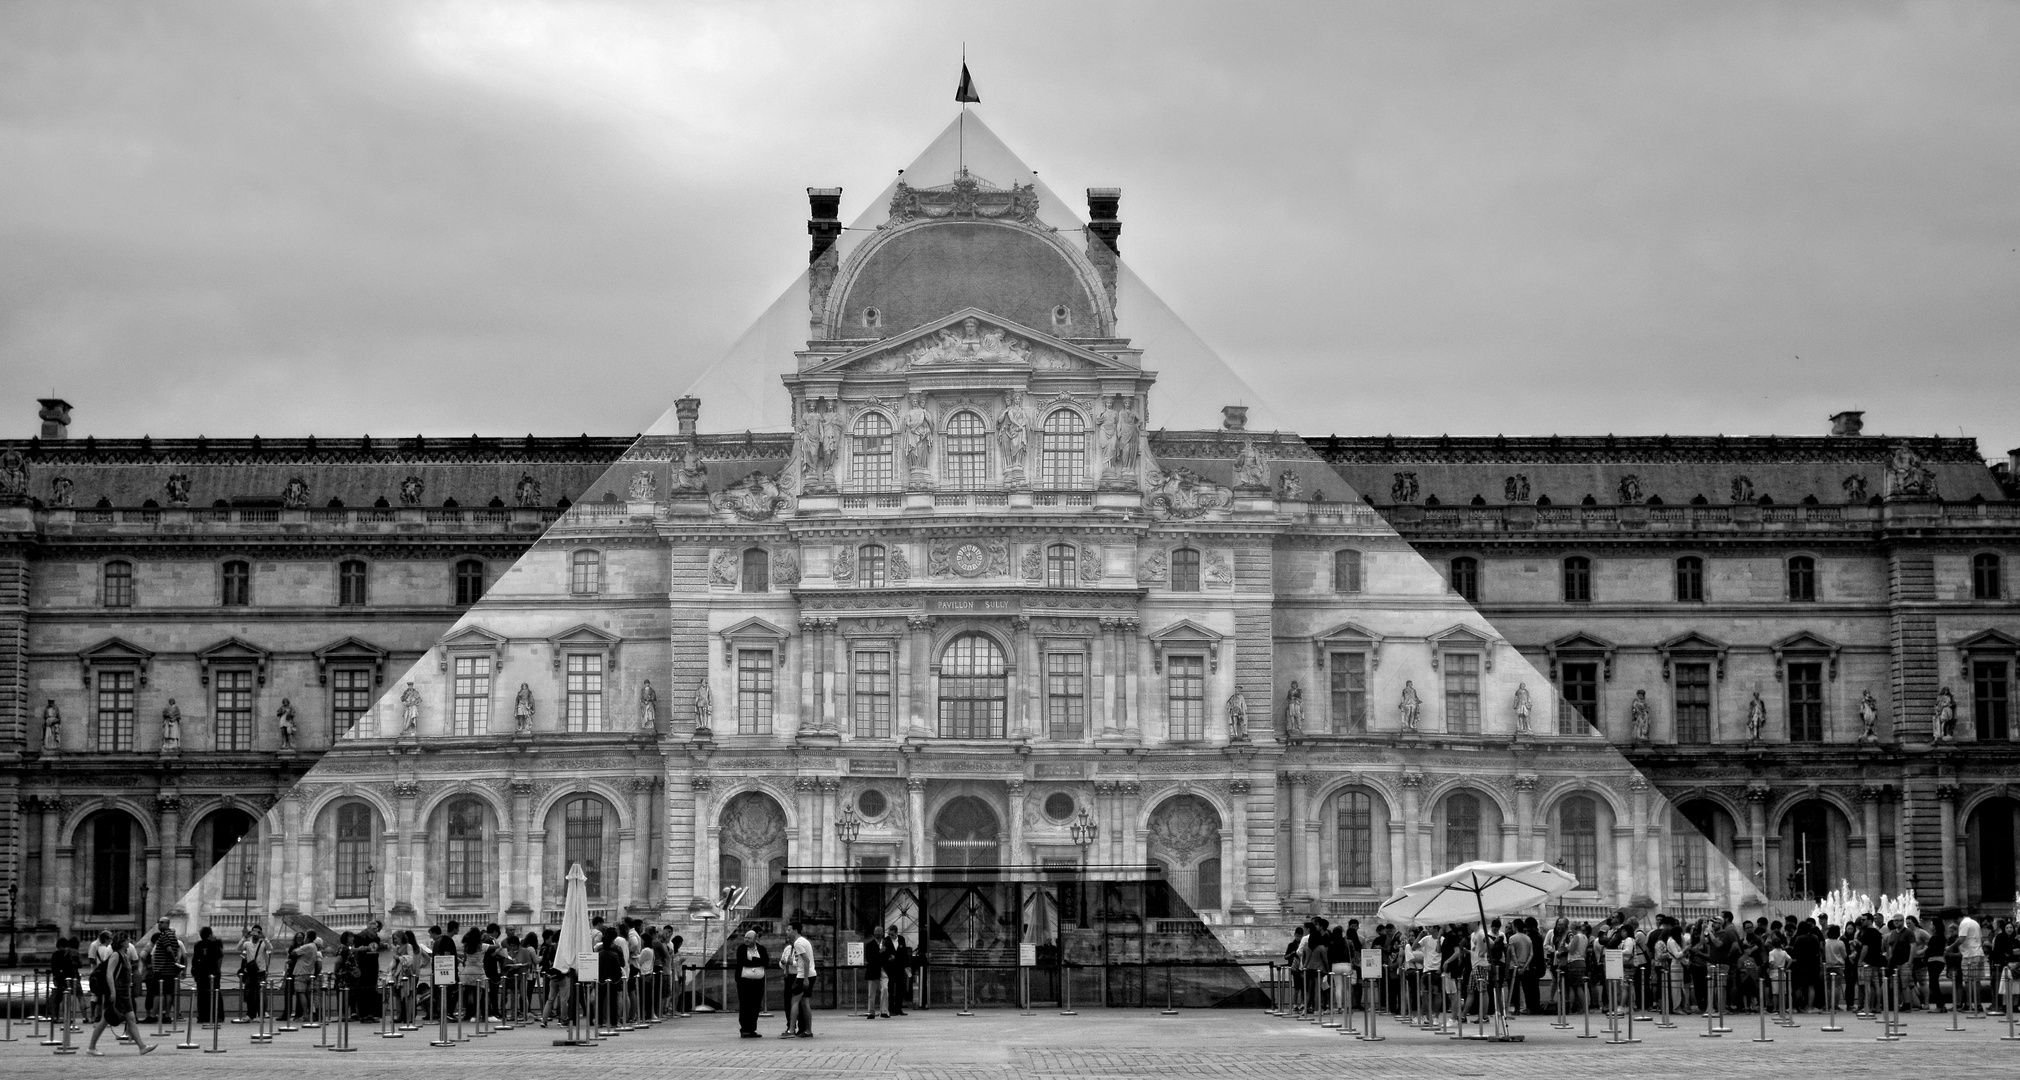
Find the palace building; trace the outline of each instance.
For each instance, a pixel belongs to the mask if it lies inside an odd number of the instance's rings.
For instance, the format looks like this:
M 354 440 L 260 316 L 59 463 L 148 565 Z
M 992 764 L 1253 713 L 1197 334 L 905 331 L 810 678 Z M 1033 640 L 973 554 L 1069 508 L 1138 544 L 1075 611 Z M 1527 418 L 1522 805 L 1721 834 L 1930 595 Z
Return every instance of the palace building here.
M 43 437 L 3 444 L 1 824 L 31 946 L 73 929 L 142 924 L 156 914 L 234 930 L 250 917 L 321 926 L 557 923 L 565 871 L 583 865 L 595 910 L 690 927 L 727 885 L 747 888 L 757 919 L 799 912 L 839 934 L 886 921 L 972 960 L 1028 944 L 1087 965 L 1266 951 L 1308 913 L 1365 918 L 1393 887 L 1474 858 L 1546 858 L 1580 878 L 1565 910 L 1759 908 L 1836 885 L 1918 893 L 1925 906 L 2012 903 L 2016 813 L 2010 695 L 2020 638 L 2005 572 L 2020 542 L 2020 502 L 1968 440 L 1865 437 L 1851 415 L 1833 437 L 1491 440 L 1300 437 L 1252 420 L 1233 377 L 1120 261 L 1120 192 L 1090 189 L 1084 223 L 973 118 L 931 147 L 847 229 L 838 189 L 810 189 L 808 274 L 662 424 L 636 439 L 67 440 L 65 403 L 45 400 Z

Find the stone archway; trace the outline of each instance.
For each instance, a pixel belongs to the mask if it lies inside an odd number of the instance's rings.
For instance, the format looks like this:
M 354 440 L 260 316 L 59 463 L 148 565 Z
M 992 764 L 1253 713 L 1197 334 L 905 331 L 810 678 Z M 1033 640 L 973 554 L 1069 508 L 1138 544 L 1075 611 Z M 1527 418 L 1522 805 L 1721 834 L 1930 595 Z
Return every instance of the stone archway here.
M 936 866 L 994 866 L 1000 862 L 1000 823 L 994 808 L 976 796 L 961 796 L 951 800 L 941 808 L 935 819 L 934 846 L 934 862 Z
M 1148 818 L 1147 841 L 1148 858 L 1164 867 L 1168 882 L 1185 902 L 1196 910 L 1218 910 L 1222 905 L 1222 822 L 1218 810 L 1198 795 L 1180 794 L 1161 802 Z
M 2012 902 L 2016 891 L 2016 860 L 2020 860 L 2020 800 L 2001 796 L 1987 799 L 1972 809 L 1965 823 L 1964 836 L 1965 899 L 1968 904 L 1994 905 Z
M 720 844 L 719 884 L 723 886 L 743 886 L 747 891 L 746 905 L 756 903 L 784 868 L 787 856 L 787 819 L 783 809 L 770 795 L 755 791 L 746 791 L 732 798 L 724 807 L 718 819 Z

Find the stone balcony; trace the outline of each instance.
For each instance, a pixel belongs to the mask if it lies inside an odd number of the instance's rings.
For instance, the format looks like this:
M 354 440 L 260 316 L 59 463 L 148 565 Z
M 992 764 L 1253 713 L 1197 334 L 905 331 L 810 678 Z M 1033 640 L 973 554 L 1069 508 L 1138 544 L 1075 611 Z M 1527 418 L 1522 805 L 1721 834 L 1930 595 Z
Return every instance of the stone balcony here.
M 508 534 L 537 535 L 566 511 L 550 507 L 404 507 L 392 508 L 340 507 L 307 509 L 240 507 L 150 507 L 142 508 L 49 508 L 35 512 L 38 529 L 48 535 L 238 535 L 249 534 L 310 535 L 335 534 Z

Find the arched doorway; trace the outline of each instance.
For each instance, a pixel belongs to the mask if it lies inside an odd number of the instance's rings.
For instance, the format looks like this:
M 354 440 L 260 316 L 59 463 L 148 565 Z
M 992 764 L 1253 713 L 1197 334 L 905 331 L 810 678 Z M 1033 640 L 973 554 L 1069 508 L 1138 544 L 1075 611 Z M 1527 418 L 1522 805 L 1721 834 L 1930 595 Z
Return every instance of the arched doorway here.
M 772 882 L 782 875 L 787 857 L 787 820 L 783 810 L 773 798 L 760 792 L 743 792 L 726 803 L 720 817 L 719 844 L 720 848 L 719 881 L 720 886 L 741 886 L 747 890 L 746 904 L 754 904 L 763 897 Z
M 1198 795 L 1182 794 L 1165 800 L 1154 809 L 1148 821 L 1148 857 L 1163 867 L 1170 887 L 1194 910 L 1219 910 L 1222 905 L 1221 817 L 1213 806 Z
M 1723 806 L 1711 800 L 1699 799 L 1686 802 L 1677 808 L 1672 827 L 1678 858 L 1678 877 L 1671 886 L 1682 894 L 1719 895 L 1725 892 L 1728 868 L 1732 865 L 1737 833 L 1737 821 Z
M 936 866 L 996 866 L 1000 861 L 999 823 L 995 811 L 984 801 L 973 796 L 961 796 L 950 801 L 940 810 L 935 823 L 934 862 Z
M 1858 879 L 1858 888 L 1874 894 L 1880 893 L 1880 883 L 1862 881 L 1863 872 L 1854 875 L 1849 854 L 1851 827 L 1847 817 L 1828 801 L 1813 798 L 1796 803 L 1783 815 L 1779 829 L 1780 853 L 1777 877 L 1768 884 L 1770 895 L 1789 900 L 1818 899 L 1837 887 L 1841 881 Z M 1868 837 L 1866 843 L 1876 843 L 1876 838 Z
M 85 914 L 93 917 L 136 921 L 144 918 L 139 891 L 144 875 L 142 863 L 144 838 L 137 821 L 123 810 L 106 809 L 91 814 L 81 824 L 76 834 L 77 864 L 83 877 L 79 894 Z
M 234 807 L 225 807 L 210 814 L 200 821 L 192 835 L 192 846 L 198 879 L 216 884 L 216 897 L 222 901 L 238 903 L 251 900 L 256 894 L 258 859 L 257 820 L 247 811 Z
M 2016 863 L 2020 863 L 2020 801 L 2009 797 L 1994 797 L 1978 804 L 1968 816 L 1965 828 L 1965 892 L 1968 903 L 1994 905 L 2012 902 L 2016 892 Z
M 580 863 L 586 875 L 586 895 L 592 907 L 621 900 L 619 831 L 622 827 L 617 808 L 601 796 L 584 790 L 568 794 L 552 805 L 545 816 L 546 841 L 544 845 L 543 890 L 549 907 L 559 908 L 565 896 L 567 874 L 572 866 Z

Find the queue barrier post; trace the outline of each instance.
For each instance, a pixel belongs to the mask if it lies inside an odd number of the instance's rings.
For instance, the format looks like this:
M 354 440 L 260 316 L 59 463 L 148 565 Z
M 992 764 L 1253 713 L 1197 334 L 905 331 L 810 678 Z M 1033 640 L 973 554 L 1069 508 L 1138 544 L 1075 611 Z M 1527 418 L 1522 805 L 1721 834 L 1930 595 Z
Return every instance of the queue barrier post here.
M 64 999 L 59 1008 L 53 1010 L 55 1024 L 60 1030 L 60 1043 L 52 1052 L 57 1055 L 74 1055 L 78 1049 L 71 1042 L 73 1027 L 70 1021 L 80 1011 L 81 983 L 73 978 L 69 991 L 64 994 Z
M 448 1027 L 448 1011 L 445 1005 L 443 987 L 439 984 L 433 984 L 431 988 L 438 1030 L 437 1038 L 429 1043 L 432 1048 L 454 1048 L 456 1044 L 449 1036 Z
M 1599 1037 L 1591 1031 L 1591 998 L 1590 985 L 1581 987 L 1581 1004 L 1582 1008 L 1584 1032 L 1574 1037 L 1581 1039 L 1593 1039 Z
M 2020 1042 L 2020 1034 L 2016 1034 L 2016 1020 L 2015 1016 L 2016 994 L 2020 987 L 2015 985 L 2020 982 L 2020 964 L 2009 964 L 2004 977 L 2006 991 L 2006 1018 L 2008 1022 L 2008 1035 L 2001 1037 L 2001 1041 Z
M 357 1049 L 350 1043 L 350 1009 L 349 992 L 347 988 L 340 986 L 335 991 L 337 1014 L 336 1025 L 338 1034 L 336 1044 L 327 1048 L 334 1052 L 353 1052 Z
M 1362 1041 L 1375 1042 L 1386 1041 L 1385 1037 L 1378 1034 L 1377 1029 L 1375 996 L 1378 991 L 1375 984 L 1380 980 L 1368 979 L 1363 992 L 1364 1020 L 1364 1032 L 1358 1037 Z
M 209 1025 L 213 1036 L 211 1046 L 202 1051 L 207 1054 L 228 1053 L 219 1044 L 221 1030 L 225 1027 L 223 1013 L 224 1007 L 220 980 L 213 983 L 212 994 L 212 1009 L 213 1023 Z
M 201 1046 L 196 1040 L 195 1031 L 196 1015 L 199 1010 L 196 1007 L 196 998 L 199 991 L 193 981 L 190 992 L 192 1000 L 190 1009 L 184 1014 L 185 1024 L 185 1032 L 183 1041 L 175 1045 L 175 1049 L 186 1050 L 193 1049 L 200 1050 Z M 179 981 L 176 990 L 179 1008 L 180 987 Z

